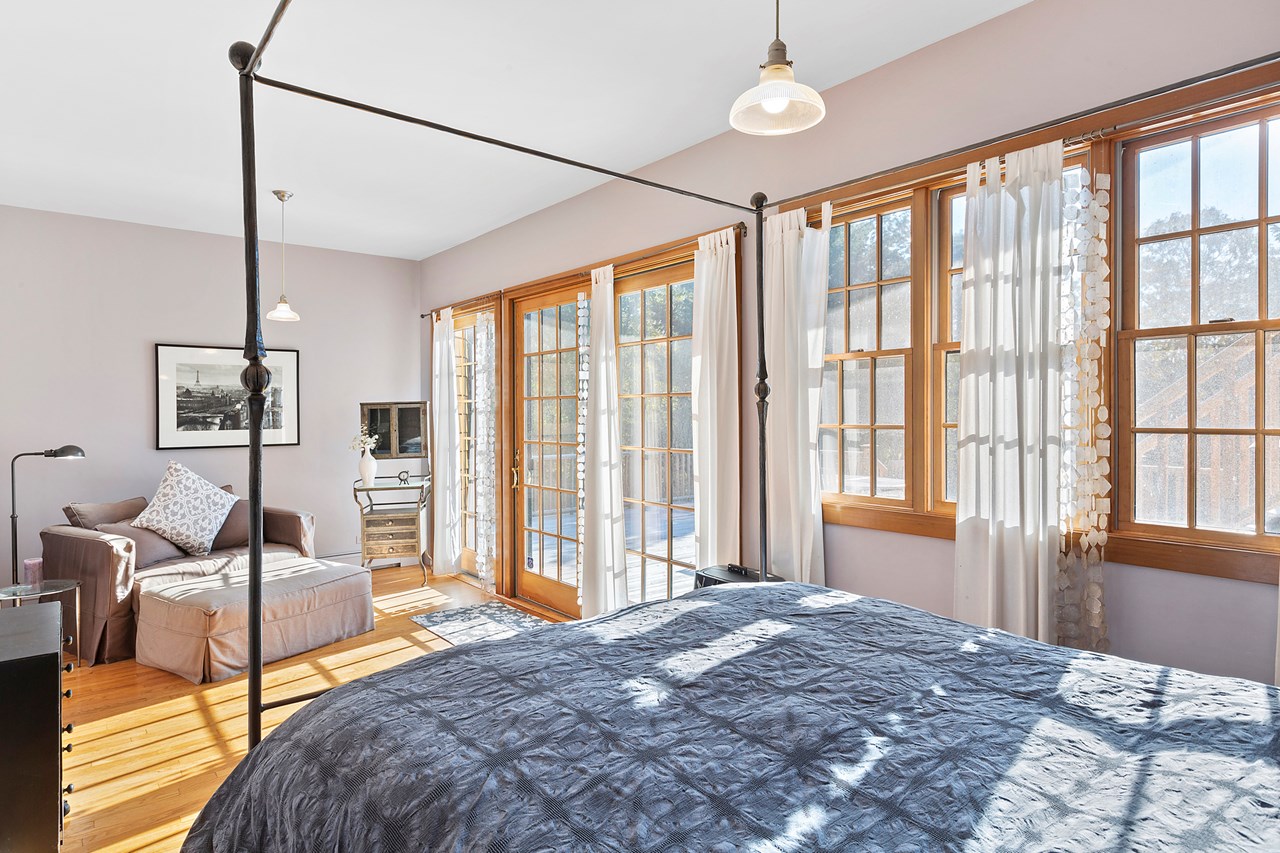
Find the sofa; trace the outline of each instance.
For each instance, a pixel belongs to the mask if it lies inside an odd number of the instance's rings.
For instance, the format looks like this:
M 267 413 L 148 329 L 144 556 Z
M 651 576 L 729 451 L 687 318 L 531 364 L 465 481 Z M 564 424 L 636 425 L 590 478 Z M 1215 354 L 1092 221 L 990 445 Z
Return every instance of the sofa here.
M 243 499 L 235 503 L 207 555 L 189 556 L 151 532 L 129 527 L 128 523 L 149 504 L 143 497 L 109 503 L 73 503 L 63 508 L 69 524 L 50 526 L 41 531 L 44 578 L 77 579 L 81 585 L 81 612 L 78 630 L 82 656 L 89 665 L 134 658 L 139 596 L 144 590 L 222 573 L 246 572 L 248 568 L 248 501 Z M 301 557 L 314 558 L 314 518 L 311 513 L 270 507 L 264 509 L 264 566 Z

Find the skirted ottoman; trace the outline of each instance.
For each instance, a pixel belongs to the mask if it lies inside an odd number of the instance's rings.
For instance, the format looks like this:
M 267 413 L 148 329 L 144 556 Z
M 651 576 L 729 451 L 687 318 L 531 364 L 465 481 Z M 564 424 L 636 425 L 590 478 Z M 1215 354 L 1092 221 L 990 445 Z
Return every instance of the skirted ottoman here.
M 178 674 L 195 683 L 222 680 L 244 671 L 248 665 L 248 572 L 216 574 L 147 589 L 140 593 L 137 623 L 136 656 L 139 663 Z M 263 568 L 263 662 L 281 660 L 373 629 L 374 625 L 370 569 L 308 558 L 297 558 L 270 563 Z

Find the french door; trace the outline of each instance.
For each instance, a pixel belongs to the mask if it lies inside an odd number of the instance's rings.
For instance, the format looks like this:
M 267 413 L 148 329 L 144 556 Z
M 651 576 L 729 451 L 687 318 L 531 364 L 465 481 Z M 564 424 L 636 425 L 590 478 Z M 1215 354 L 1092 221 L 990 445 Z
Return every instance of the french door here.
M 586 343 L 586 319 L 579 323 L 578 301 L 583 292 L 574 287 L 515 301 L 515 457 L 511 472 L 515 509 L 515 578 L 517 595 L 571 616 L 579 615 L 580 535 L 579 527 L 581 468 L 579 430 L 579 345 Z

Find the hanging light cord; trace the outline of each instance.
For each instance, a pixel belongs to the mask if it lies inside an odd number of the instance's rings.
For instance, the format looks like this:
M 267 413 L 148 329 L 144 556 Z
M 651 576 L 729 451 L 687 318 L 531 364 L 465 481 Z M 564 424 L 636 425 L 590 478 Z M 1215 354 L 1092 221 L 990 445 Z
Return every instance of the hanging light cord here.
M 285 252 L 286 248 L 285 229 L 285 206 L 286 198 L 280 198 L 281 206 L 281 294 L 282 300 L 285 296 Z
M 780 39 L 780 0 L 775 0 L 775 39 Z

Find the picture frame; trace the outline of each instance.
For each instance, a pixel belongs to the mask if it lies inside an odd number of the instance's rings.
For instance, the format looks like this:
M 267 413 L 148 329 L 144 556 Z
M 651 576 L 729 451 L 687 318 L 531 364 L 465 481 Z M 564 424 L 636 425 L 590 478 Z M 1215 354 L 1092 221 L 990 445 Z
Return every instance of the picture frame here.
M 240 375 L 246 365 L 242 349 L 235 347 L 156 343 L 155 348 L 156 450 L 180 450 L 219 447 L 248 447 L 247 393 L 240 382 Z M 272 373 L 264 416 L 263 446 L 296 446 L 300 444 L 299 422 L 299 351 L 291 349 L 268 349 L 264 363 Z

